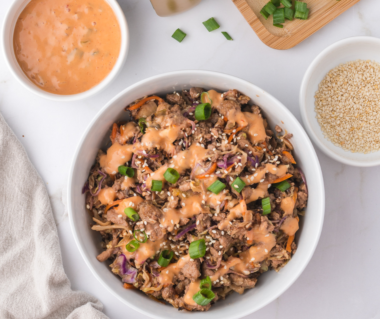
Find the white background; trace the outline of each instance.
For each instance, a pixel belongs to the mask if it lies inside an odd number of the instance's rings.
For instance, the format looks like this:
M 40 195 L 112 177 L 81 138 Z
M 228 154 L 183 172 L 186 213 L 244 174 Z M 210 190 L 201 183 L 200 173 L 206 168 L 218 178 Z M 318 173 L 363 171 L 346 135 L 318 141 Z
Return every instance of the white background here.
M 26 149 L 31 160 L 47 184 L 59 233 L 64 266 L 74 289 L 86 290 L 101 300 L 105 307 L 105 313 L 111 318 L 148 318 L 132 310 L 114 298 L 94 277 L 87 268 L 76 246 L 70 229 L 65 205 L 68 169 L 79 139 L 90 121 L 102 106 L 120 91 L 139 80 L 165 72 L 186 69 L 200 69 L 217 71 L 233 75 L 256 84 L 283 102 L 300 121 L 298 98 L 300 85 L 305 70 L 318 53 L 331 44 L 341 39 L 358 35 L 380 36 L 380 0 L 363 0 L 295 48 L 285 51 L 277 51 L 264 46 L 230 0 L 205 0 L 197 7 L 183 14 L 168 18 L 161 18 L 156 15 L 148 0 L 119 0 L 128 22 L 130 30 L 130 49 L 127 61 L 121 73 L 109 87 L 96 96 L 81 102 L 61 103 L 44 100 L 25 90 L 11 75 L 4 62 L 4 57 L 0 57 L 0 111 Z M 279 298 L 261 310 L 245 318 L 265 319 L 272 318 L 312 319 L 317 318 L 337 318 L 354 319 L 380 318 L 380 256 L 379 252 L 380 232 L 379 182 L 380 168 L 354 168 L 336 162 L 317 150 L 325 181 L 326 195 L 326 214 L 324 227 L 318 247 L 309 265 L 293 286 Z M 201 23 L 212 16 L 216 18 L 222 29 L 229 32 L 235 41 L 226 41 L 219 30 L 209 34 Z M 171 34 L 179 27 L 189 35 L 181 44 L 172 39 Z M 0 22 L 2 22 L 11 0 L 0 0 Z

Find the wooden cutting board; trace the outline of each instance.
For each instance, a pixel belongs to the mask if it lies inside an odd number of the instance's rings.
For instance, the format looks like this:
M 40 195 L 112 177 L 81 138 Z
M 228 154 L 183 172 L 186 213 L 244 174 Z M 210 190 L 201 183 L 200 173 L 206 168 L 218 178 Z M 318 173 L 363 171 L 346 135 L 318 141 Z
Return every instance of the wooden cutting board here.
M 305 0 L 310 10 L 309 20 L 300 20 L 296 19 L 292 21 L 286 21 L 283 29 L 279 28 L 273 26 L 273 19 L 271 15 L 266 21 L 259 12 L 269 0 L 232 0 L 263 43 L 274 49 L 283 50 L 289 49 L 295 46 L 301 42 L 337 17 L 359 1 L 361 0 Z

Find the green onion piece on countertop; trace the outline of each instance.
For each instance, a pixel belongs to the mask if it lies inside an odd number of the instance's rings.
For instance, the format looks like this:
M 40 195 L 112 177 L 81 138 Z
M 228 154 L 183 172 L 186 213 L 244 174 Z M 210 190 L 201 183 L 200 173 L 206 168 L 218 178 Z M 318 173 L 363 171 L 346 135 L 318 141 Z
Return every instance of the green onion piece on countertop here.
M 211 290 L 207 289 L 202 289 L 196 293 L 193 297 L 193 299 L 198 305 L 205 306 L 211 302 L 215 297 L 215 295 Z
M 217 179 L 214 183 L 207 188 L 208 190 L 217 195 L 224 189 L 226 188 L 226 185 L 220 181 L 218 180 Z
M 281 0 L 281 2 L 284 6 L 286 8 L 291 8 L 292 6 L 292 1 L 290 0 Z
M 198 105 L 195 110 L 195 119 L 199 121 L 203 120 L 207 120 L 211 115 L 212 111 L 211 105 L 208 103 L 204 103 Z
M 207 278 L 201 280 L 200 285 L 200 289 L 207 289 L 211 290 L 212 286 L 212 284 L 211 280 L 209 276 L 205 277 Z
M 283 28 L 283 25 L 281 24 L 274 24 L 272 25 L 279 28 Z
M 146 231 L 136 230 L 133 232 L 133 236 L 137 242 L 138 241 L 140 243 L 146 243 L 148 239 L 147 234 L 144 232 Z M 139 240 L 138 236 L 136 232 L 140 232 L 139 233 L 144 235 L 144 239 L 143 240 Z
M 279 189 L 280 191 L 284 192 L 291 187 L 291 186 L 288 181 L 282 181 L 282 182 L 275 184 L 275 187 Z
M 269 15 L 274 14 L 275 10 L 276 12 L 276 7 L 272 2 L 268 2 L 264 7 L 264 8 Z
M 294 18 L 294 10 L 291 8 L 285 8 L 285 18 L 292 21 Z
M 281 2 L 280 0 L 271 0 L 271 1 L 276 7 L 280 6 Z
M 162 251 L 157 262 L 162 267 L 167 267 L 169 264 L 174 255 L 174 253 L 173 251 L 165 250 L 163 251 Z
M 124 211 L 125 215 L 127 215 L 128 218 L 135 222 L 139 220 L 139 218 L 140 218 L 138 213 L 132 208 L 130 207 L 126 207 Z
M 126 246 L 126 250 L 129 252 L 135 252 L 140 246 L 139 242 L 135 240 L 133 240 L 129 242 Z
M 206 251 L 206 246 L 205 241 L 204 239 L 200 239 L 192 242 L 191 243 L 189 247 L 189 252 L 190 258 L 194 259 L 201 258 L 205 255 Z
M 304 12 L 296 11 L 295 15 L 295 19 L 296 18 L 303 20 L 307 20 L 309 15 L 309 9 L 306 9 L 306 12 Z
M 119 166 L 118 169 L 119 173 L 122 175 L 130 177 L 133 177 L 135 172 L 134 172 L 133 168 L 128 167 L 121 165 L 123 166 Z
M 246 186 L 245 182 L 238 177 L 233 181 L 234 182 L 230 185 L 232 186 L 230 187 L 239 193 L 243 190 L 242 189 Z
M 305 13 L 307 9 L 307 4 L 305 2 L 299 1 L 295 1 L 295 11 L 301 12 Z
M 285 21 L 285 12 L 284 8 L 277 8 L 273 15 L 273 23 L 274 25 L 284 23 Z
M 163 183 L 162 181 L 158 180 L 152 180 L 152 184 L 151 189 L 152 191 L 156 191 L 158 192 L 162 191 Z
M 260 12 L 260 13 L 265 19 L 266 21 L 270 15 L 265 9 L 265 6 Z
M 164 176 L 165 180 L 172 184 L 176 183 L 180 177 L 180 175 L 176 170 L 172 168 L 168 168 L 164 174 Z
M 219 28 L 220 26 L 213 17 L 209 19 L 208 20 L 203 22 L 204 26 L 206 27 L 209 32 L 213 31 Z
M 263 215 L 267 215 L 271 213 L 271 209 L 270 198 L 268 197 L 262 199 L 262 203 Z
M 178 29 L 173 33 L 172 38 L 173 38 L 179 42 L 182 42 L 184 38 L 185 38 L 187 34 L 182 31 L 183 30 Z
M 231 36 L 226 32 L 222 32 L 222 33 L 225 37 L 227 40 L 233 40 Z

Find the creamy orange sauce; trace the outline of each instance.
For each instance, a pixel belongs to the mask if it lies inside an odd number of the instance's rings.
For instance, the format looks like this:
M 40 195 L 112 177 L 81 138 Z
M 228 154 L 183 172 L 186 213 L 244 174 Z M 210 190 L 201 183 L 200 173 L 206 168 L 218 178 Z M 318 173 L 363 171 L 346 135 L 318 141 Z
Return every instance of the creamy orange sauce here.
M 286 235 L 291 236 L 295 235 L 299 228 L 299 223 L 297 219 L 293 217 L 288 217 L 281 226 L 281 228 L 280 228 Z
M 214 90 L 209 90 L 208 92 L 208 96 L 207 94 L 203 95 L 202 100 L 203 103 L 210 103 L 213 108 L 216 108 L 222 103 L 223 99 L 223 95 L 220 93 Z M 210 100 L 211 98 L 212 102 Z
M 218 224 L 218 229 L 222 230 L 226 228 L 232 220 L 243 217 L 244 216 L 245 218 L 245 214 L 247 210 L 247 206 L 245 201 L 243 200 L 241 200 L 238 205 L 235 206 L 231 209 L 230 210 L 228 215 L 226 219 Z
M 123 239 L 119 244 L 123 253 L 126 257 L 128 259 L 134 259 L 135 261 L 136 266 L 140 266 L 141 265 L 149 258 L 151 258 L 157 254 L 160 250 L 161 246 L 160 245 L 166 240 L 164 239 L 160 239 L 153 242 L 148 239 L 146 243 L 140 243 L 140 245 L 138 249 L 134 252 L 130 252 L 124 247 L 132 240 L 130 239 Z
M 182 257 L 175 263 L 173 263 L 168 266 L 161 271 L 159 276 L 158 279 L 161 284 L 168 284 L 172 283 L 174 276 L 178 275 L 186 263 L 190 261 L 190 257 L 191 256 L 187 255 Z
M 123 125 L 120 126 L 120 142 L 124 145 L 127 141 L 128 140 L 136 135 L 136 129 L 137 125 L 133 122 L 128 122 L 127 124 Z
M 169 232 L 173 231 L 175 225 L 179 223 L 182 216 L 178 210 L 171 208 L 165 208 L 163 211 L 162 218 L 161 216 L 160 222 Z
M 269 196 L 268 189 L 269 183 L 267 182 L 261 182 L 263 183 L 259 183 L 257 187 L 254 190 L 252 187 L 252 194 L 246 200 L 247 203 L 258 200 L 260 198 L 264 198 L 268 196 Z
M 118 167 L 125 164 L 126 162 L 131 160 L 134 147 L 133 145 L 121 145 L 116 142 L 107 150 L 107 154 L 101 155 L 100 160 L 100 164 L 103 169 L 109 174 L 113 175 L 118 172 Z
M 199 291 L 200 291 L 200 280 L 196 280 L 195 282 L 191 282 L 189 286 L 188 290 L 184 296 L 184 302 L 189 305 L 195 306 L 198 304 L 193 300 L 193 296 Z
M 164 150 L 169 154 L 174 155 L 175 149 L 173 142 L 178 139 L 182 132 L 180 126 L 175 126 L 177 127 L 172 127 L 164 129 L 158 130 L 154 128 L 147 128 L 141 142 L 141 146 L 147 149 L 151 149 L 155 148 Z
M 118 58 L 121 45 L 121 31 L 116 17 L 110 6 L 103 0 L 31 0 L 22 12 L 17 20 L 14 32 L 14 49 L 17 60 L 22 70 L 33 83 L 45 91 L 57 94 L 65 95 L 81 93 L 90 89 L 99 83 L 110 73 Z
M 189 197 L 183 198 L 181 200 L 181 207 L 180 211 L 183 216 L 187 218 L 191 218 L 192 216 L 197 215 L 203 212 L 204 210 L 202 206 L 202 201 L 203 199 L 201 195 L 197 194 Z
M 241 259 L 234 257 L 230 257 L 227 262 L 222 261 L 221 264 L 221 266 L 210 278 L 213 283 L 215 281 L 226 274 L 230 269 L 232 267 L 241 263 Z
M 116 212 L 119 214 L 124 214 L 125 207 L 126 208 L 131 207 L 137 211 L 137 207 L 143 200 L 142 198 L 138 196 L 134 196 L 129 198 L 123 199 L 117 207 L 115 207 Z
M 244 114 L 245 118 L 248 123 L 248 136 L 251 142 L 254 144 L 261 142 L 265 140 L 267 136 L 266 133 L 263 120 L 261 116 L 262 115 L 246 112 L 242 113 Z
M 294 210 L 295 204 L 295 203 L 292 197 L 287 197 L 282 199 L 280 207 L 284 212 L 284 216 L 288 215 L 292 215 Z
M 288 169 L 288 165 L 281 165 L 277 166 L 273 164 L 266 164 L 265 167 L 261 167 L 259 169 L 258 168 L 254 174 L 246 176 L 241 178 L 247 185 L 251 185 L 253 184 L 260 183 L 263 178 L 264 180 L 266 173 L 270 173 L 279 177 L 281 177 L 285 175 Z
M 116 192 L 113 188 L 109 187 L 108 188 L 104 188 L 101 190 L 100 191 L 98 195 L 98 199 L 102 204 L 103 205 L 107 205 L 115 200 L 116 196 Z
M 131 178 L 127 176 L 125 176 L 124 180 L 121 185 L 121 189 L 124 190 L 130 189 L 130 188 L 135 186 L 136 179 L 135 178 Z

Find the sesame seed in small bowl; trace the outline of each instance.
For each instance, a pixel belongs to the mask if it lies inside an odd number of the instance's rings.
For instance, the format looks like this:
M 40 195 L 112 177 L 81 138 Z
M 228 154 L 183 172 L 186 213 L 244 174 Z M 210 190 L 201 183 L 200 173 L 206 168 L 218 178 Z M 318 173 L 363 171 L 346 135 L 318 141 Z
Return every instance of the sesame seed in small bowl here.
M 380 165 L 380 39 L 369 37 L 353 37 L 338 42 L 328 47 L 317 56 L 306 72 L 302 82 L 300 93 L 300 108 L 304 125 L 309 135 L 313 141 L 325 154 L 342 163 L 354 166 L 365 167 Z

